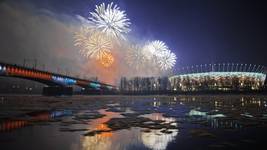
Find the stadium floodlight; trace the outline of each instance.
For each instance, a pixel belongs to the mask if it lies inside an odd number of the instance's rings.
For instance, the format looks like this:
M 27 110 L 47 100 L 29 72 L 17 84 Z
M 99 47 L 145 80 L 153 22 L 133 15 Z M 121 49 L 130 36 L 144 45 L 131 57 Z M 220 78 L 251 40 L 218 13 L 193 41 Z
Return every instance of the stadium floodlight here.
M 253 68 L 252 71 L 253 73 L 255 70 L 256 66 L 255 64 Z

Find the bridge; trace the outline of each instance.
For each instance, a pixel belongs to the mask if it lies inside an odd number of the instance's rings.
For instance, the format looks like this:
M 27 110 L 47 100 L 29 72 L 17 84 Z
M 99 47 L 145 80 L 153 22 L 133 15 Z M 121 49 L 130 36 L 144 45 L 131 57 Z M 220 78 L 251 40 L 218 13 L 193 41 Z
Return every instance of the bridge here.
M 43 89 L 43 95 L 72 95 L 73 91 L 73 86 L 78 86 L 85 90 L 89 94 L 111 94 L 116 92 L 117 91 L 117 87 L 109 84 L 103 83 L 96 81 L 87 80 L 60 74 L 46 71 L 39 70 L 34 68 L 30 68 L 13 64 L 3 63 L 0 62 L 0 76 L 5 77 L 12 77 L 35 81 L 43 84 L 46 85 Z

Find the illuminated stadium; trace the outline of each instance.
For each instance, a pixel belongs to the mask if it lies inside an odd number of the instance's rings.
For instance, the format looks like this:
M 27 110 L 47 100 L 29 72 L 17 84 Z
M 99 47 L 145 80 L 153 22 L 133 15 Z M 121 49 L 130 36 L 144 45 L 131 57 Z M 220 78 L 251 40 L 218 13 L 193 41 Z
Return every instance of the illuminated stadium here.
M 241 64 L 225 63 L 221 64 L 210 64 L 198 65 L 189 67 L 185 67 L 177 71 L 180 73 L 169 78 L 172 90 L 175 91 L 251 91 L 255 91 L 263 89 L 266 77 L 265 67 L 264 66 L 248 64 Z

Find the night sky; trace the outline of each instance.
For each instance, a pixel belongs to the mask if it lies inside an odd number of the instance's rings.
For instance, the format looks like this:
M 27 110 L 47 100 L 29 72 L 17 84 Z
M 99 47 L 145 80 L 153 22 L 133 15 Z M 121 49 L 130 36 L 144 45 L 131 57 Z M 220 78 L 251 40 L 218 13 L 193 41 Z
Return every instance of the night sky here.
M 125 10 L 132 23 L 131 27 L 132 31 L 128 34 L 140 40 L 160 40 L 165 41 L 171 50 L 175 52 L 178 58 L 177 67 L 187 65 L 223 62 L 248 63 L 267 65 L 267 20 L 267 3 L 262 1 L 210 0 L 211 1 L 197 0 L 193 1 L 187 0 L 182 1 L 158 0 L 129 0 L 119 1 L 113 0 L 113 2 L 119 5 L 121 9 Z M 22 3 L 29 3 L 40 9 L 44 8 L 60 14 L 76 15 L 80 15 L 84 17 L 88 17 L 90 11 L 94 9 L 95 5 L 104 2 L 110 2 L 112 1 L 76 0 L 26 0 Z

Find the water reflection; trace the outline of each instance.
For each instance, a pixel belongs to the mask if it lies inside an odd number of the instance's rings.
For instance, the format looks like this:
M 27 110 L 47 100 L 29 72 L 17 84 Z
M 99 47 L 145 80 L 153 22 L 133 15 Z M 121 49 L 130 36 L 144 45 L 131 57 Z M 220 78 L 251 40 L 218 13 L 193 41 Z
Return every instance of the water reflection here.
M 264 128 L 266 129 L 267 120 L 266 97 L 260 96 L 177 96 L 175 97 L 146 97 L 142 99 L 140 97 L 123 99 L 121 100 L 114 99 L 106 101 L 87 101 L 82 103 L 88 103 L 88 107 L 84 107 L 85 109 L 80 110 L 81 104 L 67 108 L 68 110 L 44 111 L 31 113 L 27 114 L 21 118 L 16 118 L 5 120 L 0 122 L 0 131 L 4 140 L 8 136 L 17 140 L 14 143 L 2 142 L 5 146 L 10 147 L 16 145 L 14 149 L 18 149 L 31 141 L 36 144 L 26 145 L 24 149 L 30 149 L 33 145 L 36 150 L 40 144 L 43 149 L 71 149 L 75 150 L 79 149 L 88 150 L 115 150 L 134 149 L 143 150 L 150 149 L 157 150 L 181 148 L 182 149 L 208 149 L 209 144 L 217 145 L 221 143 L 228 143 L 228 145 L 237 145 L 251 139 L 257 141 L 258 134 L 267 135 L 262 132 Z M 50 125 L 24 129 L 18 132 L 6 132 L 25 127 L 39 121 L 59 121 Z M 106 123 L 112 118 L 119 118 L 125 116 L 124 122 L 118 124 L 118 129 L 112 132 Z M 130 128 L 126 126 L 129 120 L 136 118 L 146 117 L 152 120 L 142 122 L 132 122 L 136 126 Z M 105 131 L 91 136 L 84 136 L 84 134 L 91 131 Z M 176 126 L 179 129 L 166 129 L 172 127 L 166 126 L 158 127 L 165 123 Z M 89 118 L 92 116 L 99 116 L 103 118 L 94 119 Z M 100 114 L 104 114 L 104 117 L 95 112 L 100 108 L 106 108 L 99 110 Z M 59 129 L 64 128 L 70 129 L 70 131 L 64 131 Z M 74 108 L 75 116 L 69 110 Z M 55 119 L 63 116 L 71 116 L 58 119 Z M 150 123 L 158 125 L 146 126 Z M 75 117 L 80 115 L 80 120 Z M 138 126 L 139 123 L 143 125 Z
M 90 136 L 84 137 L 82 139 L 82 144 L 83 150 L 107 150 L 111 148 L 111 143 L 112 145 L 110 138 L 112 135 L 112 133 L 108 134 L 110 136 L 105 136 L 105 133 L 100 133 L 102 134 L 98 134 L 94 136 Z
M 163 133 L 161 128 L 158 130 L 152 129 L 145 133 L 142 128 L 133 127 L 128 130 L 122 130 L 109 132 L 110 128 L 106 126 L 105 122 L 112 118 L 123 117 L 119 113 L 113 112 L 108 112 L 102 109 L 99 113 L 107 115 L 105 117 L 94 120 L 90 123 L 90 129 L 97 130 L 108 131 L 92 136 L 81 137 L 82 144 L 83 150 L 107 150 L 122 149 L 126 149 L 130 146 L 137 145 L 143 145 L 150 149 L 157 150 L 161 150 L 166 149 L 169 142 L 173 141 L 178 133 L 178 129 L 168 129 L 169 133 Z M 151 113 L 153 114 L 141 115 L 144 117 L 151 118 L 149 119 L 163 121 L 163 123 L 174 123 L 171 125 L 177 125 L 174 118 L 169 118 L 165 117 L 160 113 Z
M 146 117 L 152 120 L 160 121 L 164 121 L 164 123 L 172 123 L 176 126 L 177 126 L 176 119 L 172 117 L 164 117 L 162 113 L 153 113 L 149 114 L 141 115 L 142 117 Z
M 25 120 L 5 120 L 7 121 L 2 121 L 4 122 L 0 123 L 0 132 L 6 132 L 11 131 L 15 129 L 21 128 L 27 126 L 29 123 L 29 121 Z
M 142 132 L 141 134 L 141 138 L 144 145 L 150 149 L 157 150 L 164 150 L 166 149 L 169 142 L 173 141 L 178 133 L 178 131 L 176 130 L 169 130 L 173 132 L 169 134 L 160 133 L 162 132 L 159 130 L 151 130 L 151 132 Z
M 81 141 L 83 150 L 108 150 L 110 149 L 112 144 L 111 139 L 113 135 L 113 133 L 111 132 L 102 132 L 102 133 L 94 135 L 95 136 L 86 136 L 81 138 Z M 110 112 L 103 109 L 102 109 L 98 112 L 105 115 L 104 117 L 93 120 L 90 123 L 89 129 L 92 130 L 96 130 L 107 131 L 111 129 L 109 128 L 108 128 L 106 124 L 103 124 L 112 118 L 115 118 L 122 117 L 119 113 L 115 112 Z
M 222 119 L 214 118 L 216 119 L 212 119 L 210 122 L 210 126 L 213 128 L 222 128 L 229 129 L 227 128 L 232 129 L 238 129 L 242 128 L 242 125 L 236 120 Z
M 0 132 L 6 132 L 21 128 L 25 127 L 32 124 L 33 122 L 40 121 L 49 121 L 49 120 L 58 118 L 64 116 L 73 114 L 72 113 L 72 111 L 68 110 L 60 110 L 58 111 L 50 111 L 52 112 L 46 111 L 42 111 L 29 113 L 24 116 L 21 116 L 21 118 L 2 120 L 4 121 L 0 122 Z M 25 118 L 26 116 L 26 120 Z
M 190 116 L 198 116 L 208 119 L 220 118 L 225 117 L 227 117 L 223 114 L 219 114 L 221 113 L 215 114 L 207 114 L 207 112 L 203 112 L 193 109 L 187 114 Z
M 139 139 L 137 135 L 138 132 L 140 135 L 140 129 L 135 128 L 128 130 L 124 130 L 114 131 L 112 132 L 108 130 L 110 130 L 105 123 L 112 118 L 122 118 L 124 117 L 117 112 L 112 112 L 103 109 L 99 110 L 101 114 L 107 115 L 98 119 L 93 120 L 90 122 L 90 126 L 88 128 L 93 131 L 93 130 L 97 130 L 106 131 L 99 134 L 95 134 L 94 136 L 86 136 L 81 138 L 81 142 L 82 148 L 84 150 L 113 150 L 126 149 L 128 145 L 133 144 L 138 144 L 137 139 Z M 126 112 L 130 112 L 131 113 L 132 111 L 128 109 Z
M 228 117 L 223 114 L 219 114 L 221 113 L 209 115 L 207 112 L 203 112 L 199 111 L 192 109 L 194 110 L 190 110 L 190 113 L 189 111 L 188 116 L 193 117 L 201 117 L 199 118 L 190 118 L 193 120 L 199 120 L 199 121 L 203 120 L 203 119 L 208 121 L 209 125 L 213 128 L 236 128 L 234 129 L 242 128 L 242 126 L 237 120 L 230 118 L 226 118 Z
M 168 134 L 160 132 L 163 130 L 151 130 L 151 132 L 142 132 L 141 134 L 141 138 L 144 145 L 149 148 L 155 150 L 162 150 L 166 149 L 169 142 L 173 141 L 178 133 L 178 129 L 169 129 L 170 133 Z M 158 120 L 163 121 L 166 123 L 173 123 L 171 124 L 177 126 L 177 124 L 175 118 L 168 117 L 170 118 L 165 117 L 160 113 L 153 113 L 151 114 L 144 115 L 142 116 L 147 117 L 153 120 Z
M 264 105 L 262 105 L 266 103 L 266 99 L 263 97 L 252 97 L 248 96 L 244 97 L 232 96 L 226 97 L 228 96 L 213 96 L 209 97 L 196 97 L 198 98 L 190 97 L 180 99 L 188 106 L 192 108 L 187 114 L 187 117 L 189 117 L 189 120 L 197 123 L 198 122 L 204 125 L 208 125 L 213 128 L 226 128 L 237 129 L 242 128 L 246 126 L 253 126 L 261 124 L 265 124 L 266 120 L 264 120 L 264 115 L 267 111 Z

